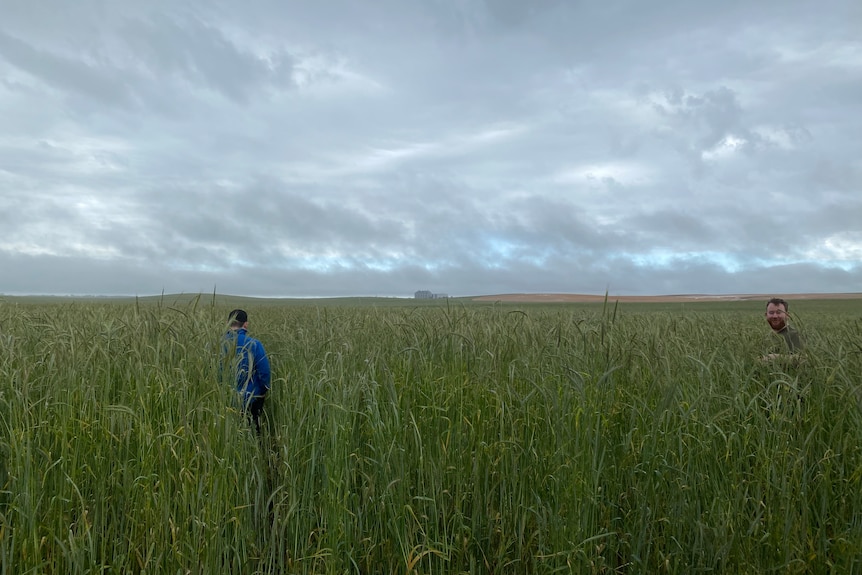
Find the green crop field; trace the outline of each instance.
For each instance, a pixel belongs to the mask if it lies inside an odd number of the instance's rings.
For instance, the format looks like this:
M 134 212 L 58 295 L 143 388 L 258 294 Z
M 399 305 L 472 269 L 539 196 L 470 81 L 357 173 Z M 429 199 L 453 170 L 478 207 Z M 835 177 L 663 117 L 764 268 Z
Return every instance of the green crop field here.
M 681 304 L 517 304 L 397 300 L 261 300 L 202 297 L 104 300 L 1 299 L 0 314 L 0 570 L 3 574 L 142 573 L 862 573 L 862 300 L 791 302 L 791 311 L 807 342 L 802 362 L 759 363 L 769 335 L 762 302 L 705 302 Z M 234 391 L 218 384 L 217 355 L 228 312 L 236 304 L 249 310 L 251 332 L 267 346 L 275 375 L 262 436 L 257 438 L 235 408 Z

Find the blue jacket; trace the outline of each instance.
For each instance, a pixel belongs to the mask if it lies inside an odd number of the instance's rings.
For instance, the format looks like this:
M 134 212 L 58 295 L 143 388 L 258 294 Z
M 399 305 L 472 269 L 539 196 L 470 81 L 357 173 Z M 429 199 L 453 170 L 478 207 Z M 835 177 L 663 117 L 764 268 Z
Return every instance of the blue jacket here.
M 244 395 L 244 403 L 248 403 L 251 399 L 265 396 L 270 388 L 271 380 L 271 370 L 268 358 L 262 343 L 248 334 L 246 329 L 241 328 L 236 330 L 230 330 L 226 333 L 223 343 L 223 358 L 229 358 L 235 355 L 235 361 L 231 361 L 230 366 L 231 371 L 236 375 L 236 390 Z

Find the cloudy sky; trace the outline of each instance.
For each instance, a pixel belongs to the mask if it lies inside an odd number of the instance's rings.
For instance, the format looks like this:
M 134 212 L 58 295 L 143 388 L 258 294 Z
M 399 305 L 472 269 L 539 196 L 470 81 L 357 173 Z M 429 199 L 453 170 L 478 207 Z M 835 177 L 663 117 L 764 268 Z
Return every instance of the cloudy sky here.
M 1 0 L 0 69 L 0 294 L 100 294 L 217 293 L 256 296 L 410 296 L 418 289 L 458 296 L 505 293 L 678 294 L 862 292 L 862 4 L 857 0 L 794 1 L 576 0 L 150 0 Z

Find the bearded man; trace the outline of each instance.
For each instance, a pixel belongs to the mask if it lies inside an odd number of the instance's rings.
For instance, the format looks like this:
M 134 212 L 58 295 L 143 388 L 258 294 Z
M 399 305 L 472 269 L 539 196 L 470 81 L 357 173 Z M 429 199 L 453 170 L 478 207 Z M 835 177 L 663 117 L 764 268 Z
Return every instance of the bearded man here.
M 771 352 L 761 358 L 765 361 L 776 359 L 783 357 L 787 354 L 794 355 L 801 351 L 804 346 L 801 336 L 795 328 L 788 321 L 789 316 L 788 311 L 789 306 L 788 302 L 780 298 L 772 298 L 767 303 L 765 316 L 774 336 L 779 336 L 783 341 L 783 351 L 778 351 L 773 344 Z

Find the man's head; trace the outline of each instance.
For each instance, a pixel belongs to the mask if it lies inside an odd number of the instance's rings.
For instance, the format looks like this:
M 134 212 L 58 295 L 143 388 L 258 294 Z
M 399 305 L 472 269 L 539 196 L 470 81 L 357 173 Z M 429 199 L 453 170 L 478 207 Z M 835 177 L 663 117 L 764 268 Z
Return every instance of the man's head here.
M 789 305 L 784 299 L 778 298 L 772 298 L 767 302 L 766 309 L 766 319 L 770 326 L 775 331 L 779 331 L 787 325 L 787 314 Z
M 248 317 L 246 311 L 239 309 L 235 309 L 230 312 L 229 317 L 229 328 L 241 328 L 245 327 L 248 322 Z

